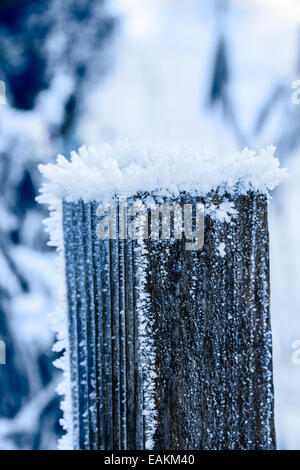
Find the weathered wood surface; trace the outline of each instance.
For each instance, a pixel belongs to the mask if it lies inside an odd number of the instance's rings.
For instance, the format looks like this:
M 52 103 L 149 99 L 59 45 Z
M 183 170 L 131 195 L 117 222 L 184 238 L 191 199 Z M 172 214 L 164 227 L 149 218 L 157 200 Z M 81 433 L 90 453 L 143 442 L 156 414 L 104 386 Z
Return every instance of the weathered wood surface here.
M 86 449 L 144 449 L 154 422 L 153 449 L 274 449 L 275 444 L 272 363 L 272 344 L 269 308 L 269 250 L 266 196 L 250 193 L 246 196 L 226 196 L 235 203 L 237 217 L 228 222 L 214 220 L 209 215 L 205 217 L 205 238 L 202 250 L 189 251 L 185 249 L 185 240 L 145 240 L 143 255 L 136 240 L 100 240 L 96 233 L 97 219 L 97 203 L 64 203 L 63 217 L 69 320 L 71 373 L 73 401 L 75 448 Z M 153 381 L 156 418 L 151 417 L 146 402 L 148 383 L 147 356 L 140 335 L 139 289 L 141 257 L 146 258 L 144 291 L 146 295 L 148 327 L 145 334 L 150 336 L 155 354 L 154 366 L 157 376 Z M 225 256 L 220 256 L 220 242 L 225 243 Z M 217 202 L 217 195 L 211 195 L 213 202 Z

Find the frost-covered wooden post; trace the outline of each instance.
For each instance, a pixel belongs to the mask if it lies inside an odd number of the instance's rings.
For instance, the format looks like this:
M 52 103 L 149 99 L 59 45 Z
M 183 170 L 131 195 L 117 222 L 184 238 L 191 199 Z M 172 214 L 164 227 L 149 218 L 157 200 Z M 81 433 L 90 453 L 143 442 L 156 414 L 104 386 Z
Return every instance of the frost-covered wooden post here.
M 63 394 L 64 424 L 68 432 L 60 446 L 84 449 L 194 449 L 275 449 L 271 327 L 270 323 L 269 248 L 267 215 L 268 191 L 278 184 L 283 175 L 270 147 L 256 155 L 247 150 L 232 157 L 214 158 L 191 151 L 183 154 L 148 146 L 139 148 L 118 144 L 96 150 L 82 148 L 79 155 L 74 153 L 70 163 L 60 156 L 56 165 L 41 168 L 48 180 L 41 201 L 50 202 L 53 212 L 49 222 L 54 244 L 60 248 L 66 301 L 57 318 L 58 348 L 66 350 L 59 364 L 65 371 L 65 380 L 61 388 Z M 204 208 L 204 217 L 197 218 L 198 207 Z M 189 231 L 186 223 L 187 213 L 191 216 Z

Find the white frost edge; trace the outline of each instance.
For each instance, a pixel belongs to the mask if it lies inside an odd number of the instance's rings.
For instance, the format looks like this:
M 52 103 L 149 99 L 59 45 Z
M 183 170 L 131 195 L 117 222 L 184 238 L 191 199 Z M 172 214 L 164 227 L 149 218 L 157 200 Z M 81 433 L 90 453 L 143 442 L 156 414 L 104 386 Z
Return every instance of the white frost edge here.
M 76 202 L 81 199 L 85 202 L 95 201 L 111 202 L 115 195 L 130 197 L 140 192 L 151 192 L 163 196 L 177 196 L 181 191 L 186 191 L 193 195 L 203 195 L 215 190 L 245 194 L 250 190 L 267 193 L 278 185 L 287 174 L 286 169 L 281 169 L 279 160 L 274 155 L 275 147 L 270 146 L 257 152 L 245 148 L 243 151 L 220 155 L 213 155 L 204 150 L 195 150 L 188 148 L 180 148 L 164 147 L 148 142 L 133 145 L 126 141 L 120 141 L 110 145 L 104 144 L 98 148 L 82 146 L 78 152 L 71 152 L 71 161 L 59 154 L 56 164 L 40 165 L 40 170 L 47 181 L 43 185 L 39 202 L 46 203 L 55 197 L 71 202 Z
M 157 414 L 155 404 L 155 384 L 156 374 L 155 369 L 156 353 L 153 336 L 153 327 L 149 310 L 149 304 L 148 299 L 150 296 L 145 290 L 146 282 L 146 272 L 148 265 L 148 259 L 147 255 L 148 251 L 144 239 L 137 239 L 138 246 L 136 249 L 138 256 L 138 260 L 137 277 L 138 281 L 137 292 L 137 310 L 139 326 L 139 351 L 142 377 L 143 399 L 143 414 L 145 418 L 145 450 L 151 450 L 154 446 L 154 436 L 156 429 L 156 418 Z
M 56 342 L 53 347 L 53 351 L 58 352 L 65 351 L 60 357 L 54 361 L 53 365 L 63 371 L 63 380 L 58 386 L 56 390 L 58 394 L 63 396 L 60 406 L 63 412 L 63 417 L 60 421 L 61 426 L 66 432 L 61 438 L 58 443 L 58 450 L 73 450 L 73 424 L 72 401 L 70 373 L 70 366 L 68 324 L 66 289 L 65 262 L 63 237 L 62 216 L 62 201 L 56 198 L 48 201 L 50 214 L 49 218 L 45 219 L 44 223 L 50 238 L 48 245 L 56 247 L 57 252 L 56 263 L 57 267 L 58 283 L 58 304 L 55 312 L 50 315 L 50 319 L 53 330 L 56 332 Z

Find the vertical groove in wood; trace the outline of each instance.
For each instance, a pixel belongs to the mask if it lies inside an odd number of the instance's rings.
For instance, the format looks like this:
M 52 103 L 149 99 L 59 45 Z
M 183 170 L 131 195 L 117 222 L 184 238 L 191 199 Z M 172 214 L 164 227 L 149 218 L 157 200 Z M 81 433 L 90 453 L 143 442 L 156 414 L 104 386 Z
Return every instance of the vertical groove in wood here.
M 97 387 L 96 391 L 97 397 L 98 419 L 97 425 L 98 427 L 98 434 L 99 450 L 105 450 L 105 429 L 104 416 L 105 412 L 104 405 L 104 332 L 103 307 L 104 307 L 103 298 L 103 289 L 101 272 L 103 268 L 101 254 L 101 242 L 96 233 L 98 219 L 96 213 L 98 204 L 94 202 L 91 205 L 92 233 L 93 252 L 92 265 L 94 273 L 94 293 L 95 315 L 95 330 L 96 352 L 96 381 Z
M 126 274 L 125 269 L 125 241 L 121 239 L 119 243 L 119 302 L 120 324 L 120 335 L 119 339 L 120 345 L 120 399 L 121 425 L 121 449 L 124 450 L 127 448 L 127 407 L 126 405 L 127 397 L 126 374 L 127 376 L 126 357 L 126 320 L 125 316 L 126 308 L 126 285 L 125 278 Z
M 79 415 L 79 391 L 78 366 L 79 362 L 77 344 L 78 344 L 77 329 L 77 314 L 76 283 L 74 241 L 73 216 L 74 204 L 63 202 L 63 222 L 64 244 L 66 271 L 66 285 L 68 309 L 68 317 L 69 323 L 68 327 L 69 335 L 70 372 L 71 387 L 72 393 L 73 429 L 74 449 L 80 449 L 79 436 Z
M 97 363 L 96 326 L 95 303 L 94 272 L 93 259 L 92 236 L 91 204 L 85 204 L 83 207 L 83 224 L 85 237 L 83 237 L 84 243 L 84 253 L 86 278 L 85 281 L 87 300 L 87 371 L 89 395 L 89 406 L 90 442 L 91 449 L 95 450 L 99 448 L 99 444 L 98 425 L 99 419 L 98 415 L 99 409 L 97 405 Z
M 113 388 L 112 393 L 113 401 L 112 399 L 113 413 L 113 449 L 120 449 L 121 445 L 121 402 L 120 395 L 121 391 L 120 384 L 120 324 L 119 301 L 119 244 L 117 240 L 113 239 L 110 242 L 110 273 L 111 295 L 112 328 L 112 372 Z M 116 226 L 119 219 L 116 219 Z M 118 235 L 118 229 L 117 231 L 117 237 Z
M 83 239 L 84 235 L 83 228 L 83 204 L 81 201 L 73 212 L 74 238 L 74 248 L 76 256 L 75 270 L 76 282 L 77 325 L 78 371 L 79 401 L 79 418 L 80 422 L 79 433 L 79 443 L 81 449 L 90 449 L 90 434 L 89 409 L 88 358 L 87 316 L 87 302 L 85 276 L 85 267 L 86 261 L 84 255 L 84 250 Z
M 127 424 L 127 450 L 135 450 L 135 418 L 134 420 L 135 412 L 135 381 L 134 342 L 134 309 L 133 286 L 134 282 L 133 273 L 133 263 L 132 240 L 126 240 L 124 244 L 125 254 L 125 269 L 126 273 L 125 282 L 125 295 L 126 307 L 125 318 L 126 340 L 126 402 L 127 414 L 126 418 Z
M 103 384 L 104 388 L 104 419 L 105 441 L 105 447 L 108 451 L 113 449 L 113 412 L 112 408 L 113 396 L 112 360 L 112 332 L 111 325 L 112 327 L 111 300 L 110 269 L 110 240 L 103 240 L 101 243 L 103 250 L 101 263 L 102 267 L 101 273 L 102 277 L 103 309 L 103 315 L 104 319 L 103 326 L 104 356 L 103 358 L 104 368 Z

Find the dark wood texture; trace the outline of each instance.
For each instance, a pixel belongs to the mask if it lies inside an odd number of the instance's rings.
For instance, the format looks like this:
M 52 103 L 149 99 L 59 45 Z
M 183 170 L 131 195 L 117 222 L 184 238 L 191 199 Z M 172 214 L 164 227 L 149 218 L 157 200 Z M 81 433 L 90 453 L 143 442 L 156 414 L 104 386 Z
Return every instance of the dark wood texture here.
M 136 240 L 99 240 L 96 233 L 97 220 L 95 203 L 64 203 L 63 217 L 69 320 L 71 373 L 73 401 L 75 448 L 86 449 L 142 449 L 150 445 L 157 449 L 275 449 L 272 361 L 272 344 L 269 309 L 269 247 L 267 217 L 267 201 L 264 195 L 249 193 L 245 196 L 209 195 L 202 201 L 218 203 L 231 199 L 237 211 L 237 216 L 228 221 L 219 221 L 207 215 L 205 219 L 205 238 L 202 250 L 189 251 L 185 249 L 185 240 L 146 240 L 143 245 L 144 254 Z M 146 297 L 142 314 L 139 300 L 142 270 L 144 277 L 143 293 Z M 156 414 L 155 418 L 147 400 L 152 382 Z M 149 343 L 155 358 L 154 363 L 147 365 Z M 141 324 L 146 317 L 147 323 L 143 339 L 141 335 Z M 155 370 L 157 377 L 149 380 L 149 367 Z M 225 255 L 221 257 L 220 243 L 224 243 Z

